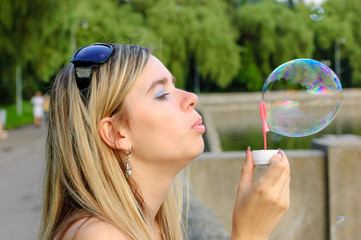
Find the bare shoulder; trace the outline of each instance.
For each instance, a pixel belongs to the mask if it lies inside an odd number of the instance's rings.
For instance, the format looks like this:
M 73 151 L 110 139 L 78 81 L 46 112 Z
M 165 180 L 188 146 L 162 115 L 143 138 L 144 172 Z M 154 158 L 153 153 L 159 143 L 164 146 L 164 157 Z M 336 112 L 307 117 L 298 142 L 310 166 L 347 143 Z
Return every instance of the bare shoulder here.
M 95 217 L 90 217 L 92 218 L 87 218 L 81 219 L 73 224 L 69 229 L 61 240 L 96 240 L 100 239 L 107 240 L 128 240 L 129 238 L 124 235 L 124 234 L 111 224 L 100 219 Z

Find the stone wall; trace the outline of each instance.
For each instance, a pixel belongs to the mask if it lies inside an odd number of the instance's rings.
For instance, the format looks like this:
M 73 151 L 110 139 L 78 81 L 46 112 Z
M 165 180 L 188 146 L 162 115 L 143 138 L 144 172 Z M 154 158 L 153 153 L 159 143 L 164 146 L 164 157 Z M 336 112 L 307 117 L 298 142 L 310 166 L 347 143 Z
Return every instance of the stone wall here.
M 325 165 L 327 175 L 325 181 L 327 184 L 327 199 L 328 213 L 327 211 L 329 239 L 333 240 L 360 239 L 361 233 L 361 175 L 361 137 L 349 135 L 339 136 L 327 136 L 313 141 L 313 148 L 317 148 L 321 149 L 325 152 L 327 161 Z
M 284 240 L 302 240 L 306 239 L 319 240 L 326 240 L 326 195 L 324 155 L 323 151 L 317 150 L 307 150 L 303 151 L 285 151 L 289 159 L 292 171 L 291 175 L 291 205 L 289 210 L 273 233 L 271 239 Z M 226 152 L 222 153 L 205 153 L 192 162 L 190 169 L 191 183 L 194 194 L 207 206 L 211 208 L 222 223 L 227 232 L 231 233 L 231 220 L 234 203 L 241 170 L 245 159 L 245 152 Z M 255 181 L 265 170 L 265 168 L 255 168 Z

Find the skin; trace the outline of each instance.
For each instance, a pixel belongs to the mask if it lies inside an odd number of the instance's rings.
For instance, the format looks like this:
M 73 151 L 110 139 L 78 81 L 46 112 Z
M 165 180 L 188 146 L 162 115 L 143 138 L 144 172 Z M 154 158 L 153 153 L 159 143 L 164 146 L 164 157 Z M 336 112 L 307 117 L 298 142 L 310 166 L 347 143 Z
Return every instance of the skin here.
M 116 122 L 116 117 L 107 117 L 101 120 L 99 127 L 99 133 L 104 142 L 111 147 L 126 153 L 132 148 L 130 159 L 133 171 L 131 176 L 137 184 L 149 209 L 146 215 L 149 222 L 153 223 L 153 229 L 154 235 L 161 239 L 159 232 L 159 227 L 154 218 L 170 189 L 176 175 L 196 157 L 203 152 L 204 144 L 202 137 L 204 125 L 198 125 L 200 116 L 195 109 L 198 99 L 195 94 L 175 88 L 173 76 L 157 58 L 151 56 L 145 68 L 126 97 L 125 102 L 126 106 L 130 111 L 130 128 L 119 128 Z M 289 200 L 289 167 L 287 158 L 282 152 L 272 160 L 270 167 L 263 177 L 253 184 L 253 166 L 252 152 L 247 151 L 245 164 L 243 168 L 237 195 L 233 217 L 232 239 L 242 240 L 258 239 L 268 239 L 269 235 L 287 209 Z M 75 229 L 82 223 L 76 223 L 68 232 L 64 239 L 128 239 L 119 231 L 111 225 L 96 219 L 92 219 L 85 223 L 73 238 Z

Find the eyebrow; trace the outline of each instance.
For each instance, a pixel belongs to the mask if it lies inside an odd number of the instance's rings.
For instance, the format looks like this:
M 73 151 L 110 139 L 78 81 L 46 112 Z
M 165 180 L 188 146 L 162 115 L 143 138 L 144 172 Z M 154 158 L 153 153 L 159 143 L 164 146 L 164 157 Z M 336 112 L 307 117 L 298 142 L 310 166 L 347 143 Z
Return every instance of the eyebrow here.
M 150 87 L 147 91 L 147 93 L 151 91 L 155 86 L 160 85 L 158 84 L 165 85 L 168 81 L 169 80 L 165 77 L 162 78 L 153 82 Z M 172 74 L 172 83 L 174 84 L 176 80 L 176 79 Z

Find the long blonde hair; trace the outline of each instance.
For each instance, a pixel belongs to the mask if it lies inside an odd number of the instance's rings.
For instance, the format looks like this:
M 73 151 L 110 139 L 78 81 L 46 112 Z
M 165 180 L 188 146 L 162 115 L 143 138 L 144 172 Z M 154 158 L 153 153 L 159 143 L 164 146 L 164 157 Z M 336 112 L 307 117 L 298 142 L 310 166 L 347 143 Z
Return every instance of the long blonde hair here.
M 47 160 L 44 191 L 44 201 L 42 221 L 39 238 L 48 240 L 62 237 L 71 224 L 82 218 L 95 216 L 110 223 L 116 227 L 131 239 L 155 239 L 150 225 L 145 218 L 146 207 L 142 199 L 142 195 L 133 181 L 125 176 L 124 156 L 116 150 L 109 147 L 102 141 L 98 133 L 98 124 L 102 118 L 118 113 L 120 123 L 125 125 L 129 124 L 127 109 L 122 105 L 127 93 L 142 71 L 148 60 L 150 53 L 149 49 L 135 45 L 125 45 L 113 44 L 114 52 L 108 61 L 93 70 L 93 75 L 88 91 L 81 93 L 77 87 L 73 63 L 66 66 L 58 75 L 54 81 L 51 92 L 51 102 L 49 116 L 49 125 L 46 149 L 46 160 Z M 160 209 L 157 216 L 165 239 L 176 240 L 182 239 L 181 215 L 182 207 L 182 193 L 181 180 L 179 176 Z

